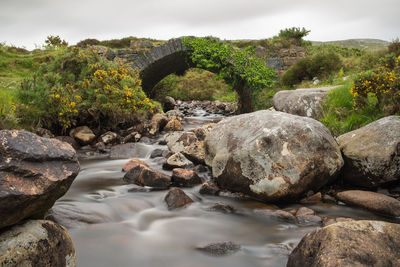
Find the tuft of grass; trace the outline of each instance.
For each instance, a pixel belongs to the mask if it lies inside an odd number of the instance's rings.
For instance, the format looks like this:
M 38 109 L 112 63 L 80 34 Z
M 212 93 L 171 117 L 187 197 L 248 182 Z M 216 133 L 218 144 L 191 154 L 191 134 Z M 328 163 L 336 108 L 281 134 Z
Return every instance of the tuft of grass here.
M 376 100 L 372 96 L 368 100 L 368 104 L 362 109 L 355 111 L 353 108 L 353 97 L 350 91 L 353 84 L 353 80 L 347 80 L 344 85 L 335 89 L 330 91 L 322 106 L 323 114 L 323 118 L 319 120 L 331 131 L 334 136 L 338 136 L 347 132 L 354 130 L 385 116 L 380 110 L 376 108 Z

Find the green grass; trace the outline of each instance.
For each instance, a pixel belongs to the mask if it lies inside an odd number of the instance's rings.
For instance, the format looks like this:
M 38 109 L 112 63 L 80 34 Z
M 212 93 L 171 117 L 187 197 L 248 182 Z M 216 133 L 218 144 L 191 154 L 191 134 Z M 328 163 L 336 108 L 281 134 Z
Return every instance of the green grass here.
M 330 91 L 328 96 L 323 103 L 323 118 L 319 120 L 331 131 L 334 136 L 337 136 L 356 129 L 383 117 L 385 116 L 380 110 L 375 108 L 376 99 L 371 97 L 367 106 L 361 110 L 355 111 L 353 108 L 353 97 L 350 92 L 352 85 L 352 80 L 349 80 L 342 86 Z

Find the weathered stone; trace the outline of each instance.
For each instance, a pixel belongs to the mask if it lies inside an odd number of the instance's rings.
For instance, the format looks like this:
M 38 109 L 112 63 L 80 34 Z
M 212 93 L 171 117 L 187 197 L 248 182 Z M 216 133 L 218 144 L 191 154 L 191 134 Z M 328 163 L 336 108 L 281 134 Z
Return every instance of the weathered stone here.
M 165 114 L 167 117 L 169 121 L 174 120 L 182 121 L 184 117 L 184 115 L 178 110 L 174 109 L 174 110 L 167 111 Z
M 42 137 L 49 138 L 53 138 L 55 137 L 51 131 L 47 129 L 41 128 L 39 128 L 34 132 L 38 135 Z
M 193 163 L 186 158 L 183 154 L 178 152 L 172 155 L 168 158 L 166 162 L 162 167 L 168 170 L 171 170 L 175 168 L 181 168 L 185 169 L 186 168 L 190 168 L 194 167 Z
M 322 198 L 322 201 L 326 203 L 336 203 L 336 199 L 333 197 L 327 194 L 324 194 Z
M 187 146 L 186 146 L 182 152 L 188 159 L 197 164 L 205 164 L 205 145 L 204 141 L 197 141 L 199 142 L 194 142 Z
M 129 134 L 123 138 L 122 143 L 124 143 L 122 144 L 129 143 L 139 142 L 141 138 L 142 137 L 140 133 L 137 132 L 133 132 Z
M 400 217 L 400 201 L 394 198 L 378 193 L 368 191 L 354 190 L 350 190 L 346 191 L 340 192 L 336 194 L 336 198 L 341 201 L 350 206 L 355 206 L 363 208 L 371 211 L 377 213 L 390 216 L 396 217 Z
M 89 127 L 85 126 L 80 126 L 70 131 L 70 136 L 74 138 L 80 143 L 80 144 L 85 145 L 89 144 L 94 141 L 96 137 L 95 135 Z
M 174 153 L 180 152 L 184 152 L 185 147 L 189 146 L 194 143 L 198 141 L 198 140 L 196 136 L 193 132 L 186 132 L 176 133 L 177 132 L 165 135 L 164 139 L 167 143 L 167 145 L 170 151 Z
M 174 119 L 174 120 L 169 121 L 165 127 L 164 128 L 165 131 L 183 131 L 183 127 L 179 120 Z
M 174 100 L 175 99 L 169 96 L 167 96 L 163 99 L 162 103 L 164 112 L 167 112 L 174 109 L 176 104 L 176 101 Z
M 220 188 L 214 183 L 210 181 L 206 181 L 208 182 L 203 183 L 199 191 L 200 194 L 207 195 L 218 195 Z
M 160 149 L 156 148 L 158 149 L 153 150 L 150 156 L 150 158 L 162 157 L 164 152 L 164 150 Z
M 213 128 L 206 138 L 206 164 L 212 167 L 213 175 L 221 189 L 227 189 L 231 191 L 244 193 L 264 201 L 276 201 L 288 199 L 295 199 L 309 190 L 316 191 L 324 185 L 334 179 L 343 165 L 343 161 L 339 147 L 327 128 L 317 121 L 312 119 L 280 112 L 264 111 L 253 112 L 224 119 Z
M 345 164 L 343 171 L 343 177 L 346 182 L 359 186 L 370 187 L 375 187 L 385 183 L 400 179 L 400 116 L 389 116 L 376 121 L 356 130 L 347 133 L 338 137 L 337 140 L 343 153 Z
M 25 266 L 36 266 L 51 267 L 55 266 L 76 267 L 76 258 L 74 246 L 70 236 L 65 228 L 51 221 L 41 220 L 30 220 L 21 225 L 16 225 L 0 234 L 0 266 L 14 267 Z
M 230 205 L 222 202 L 218 202 L 208 208 L 207 210 L 215 212 L 220 212 L 228 214 L 235 213 L 236 211 L 236 209 Z
M 171 177 L 162 173 L 157 171 L 150 168 L 144 164 L 138 164 L 131 169 L 125 174 L 124 179 L 127 182 L 136 184 L 142 186 L 148 186 L 159 189 L 164 189 L 168 188 L 171 184 Z
M 27 217 L 44 214 L 54 203 L 57 199 L 64 195 L 79 172 L 79 165 L 75 150 L 68 144 L 55 139 L 51 139 L 40 137 L 32 133 L 24 131 L 9 130 L 1 130 L 0 136 L 0 228 L 12 225 Z
M 218 243 L 214 243 L 204 246 L 200 246 L 196 248 L 198 250 L 208 254 L 212 256 L 223 256 L 230 255 L 235 253 L 241 249 L 241 246 L 232 242 L 222 242 Z
M 164 129 L 168 122 L 168 118 L 163 114 L 159 114 L 161 113 L 154 115 L 150 123 L 151 125 L 151 129 L 149 130 L 149 134 L 152 135 L 154 135 L 160 131 Z
M 270 218 L 275 220 L 282 221 L 290 223 L 294 223 L 293 224 L 297 222 L 296 217 L 289 212 L 283 210 L 263 209 L 255 209 L 254 212 L 256 215 L 261 216 L 266 218 Z
M 172 170 L 172 175 L 171 179 L 172 183 L 176 186 L 185 187 L 191 187 L 202 183 L 201 178 L 194 172 L 195 171 L 178 168 L 176 168 Z
M 306 235 L 290 255 L 288 260 L 287 267 L 309 266 L 311 267 L 324 266 L 328 267 L 345 266 L 400 266 L 400 260 L 400 225 L 378 221 L 350 221 L 336 223 L 314 231 Z
M 297 210 L 296 215 L 296 217 L 303 216 L 311 215 L 315 215 L 315 211 L 309 208 L 305 207 L 301 207 Z
M 327 220 L 323 221 L 323 225 L 322 226 L 324 227 L 338 222 L 342 222 L 353 221 L 355 220 L 351 218 L 339 217 L 335 217 L 337 218 L 327 218 L 325 219 Z
M 117 134 L 113 132 L 109 131 L 100 136 L 100 138 L 101 142 L 102 142 L 107 145 L 108 144 L 115 143 L 117 139 Z
M 256 57 L 261 58 L 265 57 L 267 55 L 267 51 L 265 47 L 261 46 L 257 46 L 255 49 L 255 53 Z
M 194 202 L 193 201 L 189 196 L 188 197 L 182 189 L 174 187 L 170 189 L 164 199 L 167 205 L 170 210 L 184 207 Z
M 80 146 L 73 137 L 67 136 L 58 136 L 54 138 L 58 140 L 59 140 L 59 141 L 68 143 L 69 144 L 75 149 L 79 149 L 80 147 Z
M 134 158 L 132 160 L 131 158 L 128 162 L 127 161 L 124 165 L 122 169 L 123 172 L 127 172 L 131 169 L 141 164 L 146 166 L 148 167 L 147 163 L 146 163 L 142 160 Z
M 301 116 L 306 116 L 312 118 L 319 119 L 322 115 L 321 104 L 322 102 L 329 93 L 327 92 L 337 87 L 324 87 L 322 88 L 299 89 L 293 90 L 286 90 L 280 91 L 275 94 L 273 98 L 273 103 L 275 110 Z
M 321 192 L 319 192 L 317 193 L 312 195 L 301 200 L 300 199 L 300 203 L 304 204 L 311 203 L 316 203 L 321 201 L 322 200 L 322 196 Z

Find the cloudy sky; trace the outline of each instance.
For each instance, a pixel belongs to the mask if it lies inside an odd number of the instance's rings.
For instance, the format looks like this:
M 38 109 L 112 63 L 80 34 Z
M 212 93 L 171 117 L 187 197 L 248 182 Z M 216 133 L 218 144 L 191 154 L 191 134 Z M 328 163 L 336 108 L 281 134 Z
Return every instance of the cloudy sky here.
M 376 38 L 390 41 L 400 36 L 400 0 L 394 0 L 240 0 L 114 0 L 110 1 L 96 0 L 0 0 L 0 42 L 33 48 L 37 45 L 42 45 L 48 35 L 58 35 L 72 44 L 87 38 L 96 38 L 100 40 L 132 36 L 165 39 L 187 35 L 204 36 L 212 35 L 225 39 L 257 39 L 268 38 L 279 33 L 280 29 L 291 27 L 304 27 L 312 31 L 306 39 L 324 41 L 357 38 Z

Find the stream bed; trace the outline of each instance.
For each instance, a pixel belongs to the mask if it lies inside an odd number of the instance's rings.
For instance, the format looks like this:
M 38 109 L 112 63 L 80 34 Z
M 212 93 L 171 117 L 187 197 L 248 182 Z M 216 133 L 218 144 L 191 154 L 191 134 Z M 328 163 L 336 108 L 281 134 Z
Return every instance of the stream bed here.
M 151 191 L 132 184 L 128 184 L 121 179 L 124 175 L 121 169 L 128 159 L 111 160 L 86 157 L 80 160 L 81 170 L 66 195 L 57 201 L 52 209 L 61 223 L 67 226 L 76 249 L 78 266 L 114 267 L 127 266 L 155 267 L 162 266 L 187 267 L 216 266 L 285 266 L 289 255 L 304 235 L 315 229 L 319 226 L 301 226 L 276 220 L 269 217 L 257 215 L 253 210 L 267 208 L 271 205 L 251 200 L 243 200 L 229 196 L 207 196 L 198 194 L 200 186 L 183 189 L 195 202 L 185 208 L 169 211 L 164 201 L 167 191 Z M 316 211 L 318 216 L 333 217 L 338 216 L 359 219 L 380 219 L 375 215 L 366 211 L 345 206 L 320 202 L 316 204 L 306 206 Z M 151 152 L 156 148 L 167 149 L 167 146 L 158 144 L 163 135 L 155 139 L 149 139 L 136 143 L 137 157 L 145 161 L 153 168 L 171 175 L 171 172 L 162 170 L 160 158 L 150 159 Z M 224 241 L 230 241 L 240 245 L 242 250 L 230 255 L 215 257 L 196 250 L 196 247 Z M 198 109 L 193 116 L 184 118 L 183 127 L 187 130 L 198 127 L 215 119 L 217 115 L 209 115 Z M 234 208 L 234 212 L 226 212 L 212 208 L 217 202 Z M 299 204 L 290 204 L 278 207 L 287 210 L 304 206 Z M 203 175 L 205 181 L 210 175 Z

